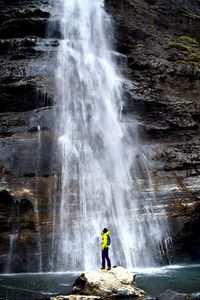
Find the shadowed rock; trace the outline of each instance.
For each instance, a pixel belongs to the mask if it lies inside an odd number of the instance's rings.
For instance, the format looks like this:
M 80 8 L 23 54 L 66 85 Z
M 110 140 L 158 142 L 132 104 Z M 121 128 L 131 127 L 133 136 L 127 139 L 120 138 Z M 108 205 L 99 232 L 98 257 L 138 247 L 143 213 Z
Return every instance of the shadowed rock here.
M 200 299 L 200 296 L 198 295 L 193 295 L 193 294 L 191 295 L 182 293 L 178 293 L 174 291 L 170 290 L 166 290 L 165 292 L 158 296 L 158 300 L 195 300 Z

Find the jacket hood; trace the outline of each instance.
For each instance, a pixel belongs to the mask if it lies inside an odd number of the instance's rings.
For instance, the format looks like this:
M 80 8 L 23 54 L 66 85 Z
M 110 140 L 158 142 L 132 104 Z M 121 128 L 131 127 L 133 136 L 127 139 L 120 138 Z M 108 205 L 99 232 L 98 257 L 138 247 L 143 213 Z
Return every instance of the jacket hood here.
M 106 233 L 101 232 L 102 235 L 110 235 L 109 229 Z

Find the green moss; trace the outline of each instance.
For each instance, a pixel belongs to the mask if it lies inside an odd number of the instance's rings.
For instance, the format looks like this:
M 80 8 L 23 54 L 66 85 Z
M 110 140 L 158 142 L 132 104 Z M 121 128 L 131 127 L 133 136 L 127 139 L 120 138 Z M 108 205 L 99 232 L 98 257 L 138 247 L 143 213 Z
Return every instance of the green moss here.
M 190 36 L 189 36 L 184 35 L 179 37 L 180 39 L 180 40 L 193 44 L 198 44 L 198 43 L 195 39 L 190 37 Z
M 174 41 L 170 41 L 169 43 L 168 41 L 168 46 L 174 47 L 180 49 L 180 50 L 184 50 L 190 53 L 192 53 L 194 50 L 192 47 L 179 42 Z
M 196 53 L 191 53 L 190 56 L 194 59 L 200 59 L 200 52 L 194 52 Z
M 179 60 L 181 61 L 177 61 L 176 63 L 188 65 L 200 67 L 200 63 L 195 61 L 189 61 Z
M 167 38 L 171 38 L 172 36 L 168 34 L 164 34 L 164 37 Z
M 179 39 L 177 38 L 172 41 L 172 40 L 167 43 L 170 47 L 174 48 L 178 51 L 184 52 L 185 60 L 181 61 L 181 63 L 187 64 L 190 65 L 200 66 L 200 48 L 197 44 L 199 43 L 197 41 L 193 39 L 188 36 L 180 36 Z M 182 42 L 179 41 L 182 40 Z M 192 46 L 191 44 L 192 42 Z M 180 61 L 178 62 L 180 63 Z

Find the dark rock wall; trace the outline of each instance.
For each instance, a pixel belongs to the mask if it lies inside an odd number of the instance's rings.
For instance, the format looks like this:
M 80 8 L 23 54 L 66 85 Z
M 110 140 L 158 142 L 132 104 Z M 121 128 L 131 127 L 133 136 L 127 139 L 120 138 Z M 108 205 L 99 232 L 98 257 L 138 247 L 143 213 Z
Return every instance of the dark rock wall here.
M 200 260 L 200 239 L 197 228 L 200 222 L 199 186 L 200 162 L 199 145 L 200 93 L 199 89 L 200 75 L 200 1 L 168 0 L 105 0 L 106 9 L 112 17 L 115 30 L 115 49 L 124 55 L 118 61 L 119 67 L 124 77 L 124 121 L 137 126 L 141 151 L 149 161 L 151 175 L 158 206 L 162 206 L 166 211 L 173 239 L 173 258 L 175 262 Z M 13 250 L 11 267 L 9 271 L 38 271 L 40 260 L 38 252 L 42 251 L 43 271 L 48 264 L 48 247 L 52 231 L 51 204 L 52 175 L 55 175 L 57 166 L 52 163 L 54 138 L 53 124 L 54 72 L 56 48 L 60 37 L 58 25 L 51 26 L 49 18 L 51 9 L 51 0 L 5 1 L 0 0 L 0 165 L 0 229 L 1 233 L 0 258 L 0 272 L 8 270 L 8 265 L 11 234 L 16 233 Z M 145 188 L 145 173 L 140 171 L 141 181 Z M 138 165 L 142 158 L 138 154 Z M 42 242 L 38 246 L 38 237 Z M 160 219 L 166 215 L 161 213 Z
M 107 11 L 112 15 L 115 28 L 116 40 L 116 49 L 127 56 L 127 66 L 121 65 L 121 70 L 127 80 L 124 84 L 125 90 L 124 119 L 137 121 L 141 149 L 149 159 L 151 174 L 158 205 L 163 205 L 167 213 L 173 239 L 173 249 L 174 261 L 183 261 L 200 260 L 200 237 L 197 230 L 200 220 L 199 210 L 200 206 L 199 184 L 200 180 L 200 128 L 199 124 L 200 116 L 200 94 L 199 90 L 200 78 L 200 34 L 199 30 L 200 18 L 200 1 L 164 0 L 126 0 L 122 1 L 106 0 Z
M 51 161 L 53 156 L 53 121 L 53 113 L 52 106 L 53 102 L 55 50 L 59 42 L 52 36 L 47 38 L 51 5 L 50 1 L 24 1 L 0 1 L 0 154 L 0 190 L 6 190 L 8 195 L 4 192 L 0 193 L 0 214 L 1 230 L 0 265 L 0 271 L 39 271 L 40 252 L 45 252 L 51 225 L 51 217 L 49 213 L 52 169 Z M 10 259 L 11 236 L 14 236 L 11 257 Z M 25 202 L 30 204 L 29 211 Z M 37 241 L 41 239 L 41 246 Z

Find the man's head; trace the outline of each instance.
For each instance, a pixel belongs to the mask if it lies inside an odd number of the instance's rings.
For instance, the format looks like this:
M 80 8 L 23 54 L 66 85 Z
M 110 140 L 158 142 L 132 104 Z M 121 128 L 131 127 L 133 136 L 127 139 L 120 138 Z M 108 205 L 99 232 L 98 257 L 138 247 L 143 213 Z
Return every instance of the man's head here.
M 107 230 L 109 229 L 105 228 L 103 229 L 103 233 L 105 233 L 109 231 Z

